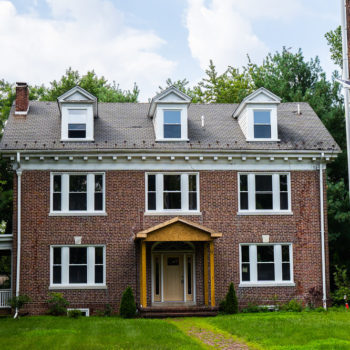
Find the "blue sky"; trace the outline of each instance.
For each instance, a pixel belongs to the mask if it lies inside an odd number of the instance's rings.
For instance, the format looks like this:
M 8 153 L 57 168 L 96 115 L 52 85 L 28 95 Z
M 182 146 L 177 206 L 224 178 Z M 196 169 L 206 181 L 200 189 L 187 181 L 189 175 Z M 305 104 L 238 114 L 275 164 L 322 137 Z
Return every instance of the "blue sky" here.
M 0 47 L 5 55 L 1 55 L 0 77 L 10 81 L 27 81 L 32 84 L 46 83 L 59 78 L 69 66 L 82 72 L 92 69 L 99 75 L 103 75 L 110 81 L 116 81 L 124 89 L 132 89 L 133 82 L 137 82 L 141 90 L 140 100 L 146 100 L 154 95 L 159 85 L 163 85 L 167 76 L 176 79 L 186 78 L 194 85 L 202 78 L 211 57 L 221 73 L 229 65 L 240 67 L 247 63 L 247 53 L 254 62 L 260 63 L 267 53 L 280 50 L 284 45 L 294 51 L 301 47 L 307 59 L 319 55 L 323 67 L 329 76 L 335 68 L 331 61 L 324 34 L 340 24 L 340 1 L 328 0 L 294 0 L 289 2 L 278 0 L 139 0 L 20 0 L 9 1 L 0 0 Z

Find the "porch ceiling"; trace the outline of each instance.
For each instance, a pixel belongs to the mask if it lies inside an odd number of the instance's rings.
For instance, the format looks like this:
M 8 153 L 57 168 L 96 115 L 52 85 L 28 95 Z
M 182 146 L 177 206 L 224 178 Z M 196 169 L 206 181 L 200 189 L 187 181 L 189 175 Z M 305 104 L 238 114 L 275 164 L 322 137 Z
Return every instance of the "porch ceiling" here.
M 145 230 L 141 231 L 137 233 L 135 239 L 141 239 L 145 241 L 211 241 L 216 238 L 222 237 L 222 234 L 199 224 L 176 217 L 163 223 L 157 225 Z

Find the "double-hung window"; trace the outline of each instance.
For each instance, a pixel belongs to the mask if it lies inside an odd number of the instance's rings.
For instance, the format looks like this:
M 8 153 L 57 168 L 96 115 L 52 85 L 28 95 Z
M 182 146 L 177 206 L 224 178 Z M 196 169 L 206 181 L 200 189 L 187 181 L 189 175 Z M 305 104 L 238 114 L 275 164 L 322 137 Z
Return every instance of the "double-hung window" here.
M 105 193 L 105 187 L 104 174 L 100 173 L 73 173 L 69 174 L 65 173 L 52 173 L 51 178 L 51 213 L 74 213 L 103 213 L 105 209 L 104 197 Z
M 181 110 L 164 110 L 163 113 L 164 122 L 163 126 L 164 126 L 163 132 L 165 140 L 166 139 L 172 139 L 181 138 Z
M 86 137 L 86 133 L 87 113 L 87 109 L 83 108 L 76 108 L 72 109 L 68 109 L 68 138 L 71 139 L 85 139 Z
M 76 287 L 97 286 L 105 285 L 105 246 L 84 246 L 51 246 L 51 287 Z
M 257 139 L 271 139 L 271 111 L 269 110 L 254 110 L 254 138 Z
M 243 213 L 246 212 L 252 213 L 275 212 L 289 212 L 291 204 L 290 183 L 290 173 L 276 173 L 272 174 L 258 173 L 239 173 L 239 211 Z
M 259 285 L 270 284 L 289 284 L 293 283 L 292 262 L 292 244 L 241 244 L 240 247 L 241 284 L 255 284 Z
M 146 174 L 146 211 L 149 212 L 195 212 L 199 211 L 198 174 L 170 173 L 166 174 Z

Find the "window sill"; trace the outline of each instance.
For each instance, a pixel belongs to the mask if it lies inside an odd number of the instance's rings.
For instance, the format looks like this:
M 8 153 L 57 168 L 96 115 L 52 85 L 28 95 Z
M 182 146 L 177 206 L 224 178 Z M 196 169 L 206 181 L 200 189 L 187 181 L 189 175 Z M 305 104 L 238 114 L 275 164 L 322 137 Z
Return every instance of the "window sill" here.
M 95 140 L 90 138 L 89 139 L 87 138 L 71 138 L 69 139 L 62 139 L 59 141 L 64 142 L 92 142 Z
M 78 284 L 76 285 L 51 285 L 49 286 L 49 290 L 63 290 L 76 289 L 89 289 L 93 290 L 100 289 L 107 289 L 107 286 L 105 285 L 90 285 Z
M 295 283 L 293 282 L 262 282 L 258 283 L 258 282 L 256 283 L 241 283 L 240 282 L 239 287 L 295 287 Z
M 254 139 L 256 138 L 247 138 L 246 141 L 249 142 L 278 142 L 281 140 L 279 139 L 272 139 L 258 138 Z
M 264 216 L 273 215 L 293 215 L 293 212 L 291 211 L 239 211 L 241 212 L 237 212 L 237 215 L 247 216 L 252 215 L 250 216 L 260 215 Z
M 154 140 L 157 142 L 175 142 L 173 141 L 180 142 L 189 142 L 189 140 L 187 137 L 186 139 L 182 138 L 161 138 Z
M 198 216 L 202 215 L 202 213 L 198 211 L 157 211 L 145 211 L 144 214 L 146 216 L 168 216 L 179 215 L 194 216 Z
M 109 215 L 105 212 L 51 212 L 50 211 L 49 216 L 106 216 Z

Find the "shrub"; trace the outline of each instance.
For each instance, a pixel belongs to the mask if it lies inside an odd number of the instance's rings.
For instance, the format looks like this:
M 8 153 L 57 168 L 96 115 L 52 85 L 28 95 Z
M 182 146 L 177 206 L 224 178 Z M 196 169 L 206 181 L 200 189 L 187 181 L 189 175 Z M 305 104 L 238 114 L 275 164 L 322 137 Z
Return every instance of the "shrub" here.
M 301 312 L 303 309 L 303 307 L 301 303 L 294 299 L 292 299 L 286 304 L 281 306 L 281 310 L 283 311 L 292 312 Z
M 313 287 L 308 290 L 307 302 L 307 306 L 311 309 L 317 308 L 316 307 L 316 306 L 322 299 L 322 293 L 317 287 Z
M 332 298 L 335 305 L 344 305 L 345 301 L 345 296 L 350 297 L 350 282 L 348 278 L 347 271 L 344 267 L 341 267 L 335 266 L 336 271 L 333 274 L 334 278 L 334 282 L 337 289 L 335 291 L 332 295 Z
M 242 310 L 243 313 L 255 313 L 268 312 L 270 311 L 268 307 L 264 306 L 260 306 L 256 304 L 252 303 L 248 303 L 247 307 L 243 309 Z
M 233 314 L 238 313 L 238 302 L 237 297 L 235 292 L 233 283 L 231 283 L 229 287 L 229 290 L 226 296 L 225 300 L 223 304 L 224 309 L 223 311 L 228 314 Z
M 24 305 L 31 301 L 30 297 L 26 295 L 21 295 L 13 297 L 9 301 L 9 305 L 10 305 L 12 309 L 17 309 L 18 311 L 23 308 Z
M 69 310 L 67 314 L 69 316 L 67 317 L 74 318 L 80 318 L 78 317 L 82 316 L 82 314 L 80 310 L 74 309 L 73 310 Z
M 135 317 L 136 313 L 136 306 L 133 293 L 131 288 L 129 285 L 123 293 L 121 301 L 120 310 L 120 315 L 124 318 L 131 318 Z
M 50 299 L 48 300 L 49 308 L 49 314 L 55 316 L 66 315 L 67 313 L 67 306 L 69 305 L 68 301 L 64 298 L 62 293 L 55 292 L 51 292 L 50 294 L 49 292 Z
M 99 310 L 96 312 L 97 316 L 104 317 L 110 317 L 112 314 L 113 310 L 110 304 L 105 304 L 105 306 L 103 310 Z

